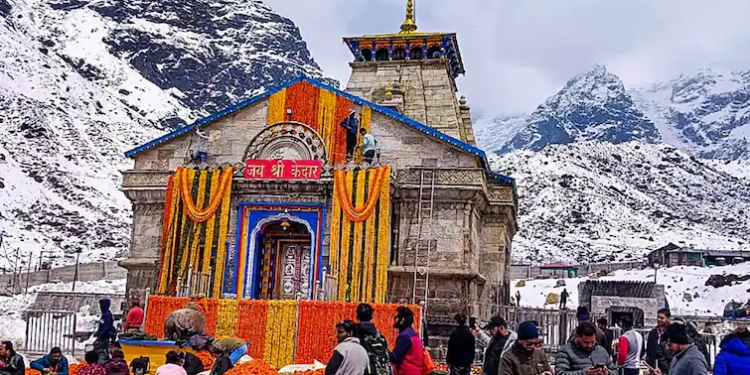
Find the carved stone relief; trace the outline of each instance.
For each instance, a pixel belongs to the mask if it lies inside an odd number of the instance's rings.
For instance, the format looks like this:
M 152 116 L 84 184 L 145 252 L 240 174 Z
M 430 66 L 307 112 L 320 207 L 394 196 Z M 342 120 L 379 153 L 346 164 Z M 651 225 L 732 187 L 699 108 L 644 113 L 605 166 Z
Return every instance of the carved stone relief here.
M 289 121 L 275 124 L 266 127 L 259 133 L 252 140 L 245 151 L 243 160 L 252 159 L 266 159 L 309 160 L 327 160 L 326 150 L 321 136 L 313 129 L 302 123 Z

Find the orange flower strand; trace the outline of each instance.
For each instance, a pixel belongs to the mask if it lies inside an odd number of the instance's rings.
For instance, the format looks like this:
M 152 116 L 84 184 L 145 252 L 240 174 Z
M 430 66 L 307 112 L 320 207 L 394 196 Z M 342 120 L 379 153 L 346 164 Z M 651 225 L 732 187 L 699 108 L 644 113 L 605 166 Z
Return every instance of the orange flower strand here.
M 266 362 L 260 359 L 253 359 L 253 360 L 235 365 L 235 366 L 225 373 L 227 375 L 278 375 L 278 371 Z
M 189 178 L 184 178 L 189 169 L 185 168 L 180 168 L 177 173 L 181 173 L 183 178 L 180 178 L 181 199 L 185 205 L 187 214 L 195 223 L 201 223 L 206 221 L 217 211 L 220 204 L 223 200 L 225 190 L 231 186 L 233 168 L 230 167 L 223 170 L 220 177 L 220 181 L 218 189 L 214 193 L 206 207 L 200 209 L 196 207 L 196 203 L 192 199 L 190 190 L 192 182 Z

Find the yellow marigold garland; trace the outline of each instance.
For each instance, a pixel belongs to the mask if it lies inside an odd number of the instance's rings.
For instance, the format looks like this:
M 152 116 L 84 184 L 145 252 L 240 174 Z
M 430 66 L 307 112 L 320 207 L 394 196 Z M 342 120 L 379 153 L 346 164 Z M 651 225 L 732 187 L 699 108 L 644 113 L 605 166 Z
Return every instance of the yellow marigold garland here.
M 264 360 L 273 366 L 279 368 L 292 363 L 294 358 L 296 314 L 297 302 L 293 300 L 268 301 L 266 333 L 264 356 Z
M 216 335 L 220 337 L 229 336 L 236 336 L 238 324 L 239 300 L 235 299 L 218 299 L 218 306 Z
M 222 292 L 226 255 L 226 244 L 231 198 L 232 168 L 213 171 L 200 171 L 180 167 L 171 180 L 172 188 L 168 189 L 165 204 L 165 211 L 162 233 L 162 250 L 157 291 L 161 293 L 174 292 L 177 277 L 186 277 L 187 266 L 192 266 L 195 271 L 206 275 L 213 274 L 211 290 L 216 297 Z M 216 257 L 213 257 L 214 244 L 216 244 Z M 216 222 L 217 218 L 219 224 L 217 229 Z M 201 252 L 201 242 L 204 246 Z
M 267 124 L 271 125 L 285 120 L 285 114 L 286 88 L 279 91 L 270 95 L 269 100 L 267 120 Z
M 334 186 L 334 201 L 331 220 L 331 228 L 330 255 L 331 271 L 337 277 L 336 301 L 360 301 L 381 302 L 385 300 L 387 289 L 387 270 L 389 263 L 390 253 L 390 166 L 356 172 L 336 171 Z M 346 207 L 359 206 L 372 206 L 364 210 L 358 210 L 363 214 L 352 218 Z M 353 205 L 350 192 L 356 194 Z M 357 175 L 356 190 L 354 186 L 354 175 Z M 365 180 L 369 188 L 365 191 Z

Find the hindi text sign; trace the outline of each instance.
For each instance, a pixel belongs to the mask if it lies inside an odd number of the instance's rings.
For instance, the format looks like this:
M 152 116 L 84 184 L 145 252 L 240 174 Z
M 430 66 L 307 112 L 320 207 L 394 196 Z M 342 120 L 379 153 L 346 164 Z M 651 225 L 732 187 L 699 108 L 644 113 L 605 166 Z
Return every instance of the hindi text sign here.
M 323 164 L 321 160 L 286 160 L 282 159 L 276 160 L 263 160 L 247 159 L 243 176 L 247 179 L 268 180 L 305 180 L 320 179 Z

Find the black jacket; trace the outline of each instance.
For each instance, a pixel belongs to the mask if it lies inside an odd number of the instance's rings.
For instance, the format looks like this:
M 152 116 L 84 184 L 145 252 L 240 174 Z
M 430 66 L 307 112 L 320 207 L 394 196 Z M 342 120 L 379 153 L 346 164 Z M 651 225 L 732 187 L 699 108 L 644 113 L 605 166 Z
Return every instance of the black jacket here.
M 446 359 L 447 364 L 449 365 L 461 367 L 469 367 L 473 363 L 475 355 L 475 338 L 467 326 L 460 326 L 451 333 L 448 344 Z
M 12 352 L 10 353 L 10 357 L 6 362 L 8 367 L 4 369 L 3 372 L 10 375 L 25 375 L 25 363 L 23 357 L 19 354 Z
M 218 358 L 215 362 L 213 367 L 209 375 L 222 375 L 228 371 L 233 367 L 229 355 L 223 355 Z
M 204 371 L 204 367 L 200 359 L 195 355 L 191 353 L 185 352 L 185 359 L 183 365 L 183 367 L 188 375 L 196 375 Z
M 510 334 L 505 336 L 494 336 L 486 348 L 483 367 L 483 375 L 498 375 L 499 371 L 499 367 L 505 345 L 510 337 Z
M 664 343 L 662 342 L 658 328 L 654 328 L 648 334 L 646 342 L 646 363 L 653 368 L 658 368 L 664 375 L 668 374 L 669 366 L 673 355 L 666 349 Z

